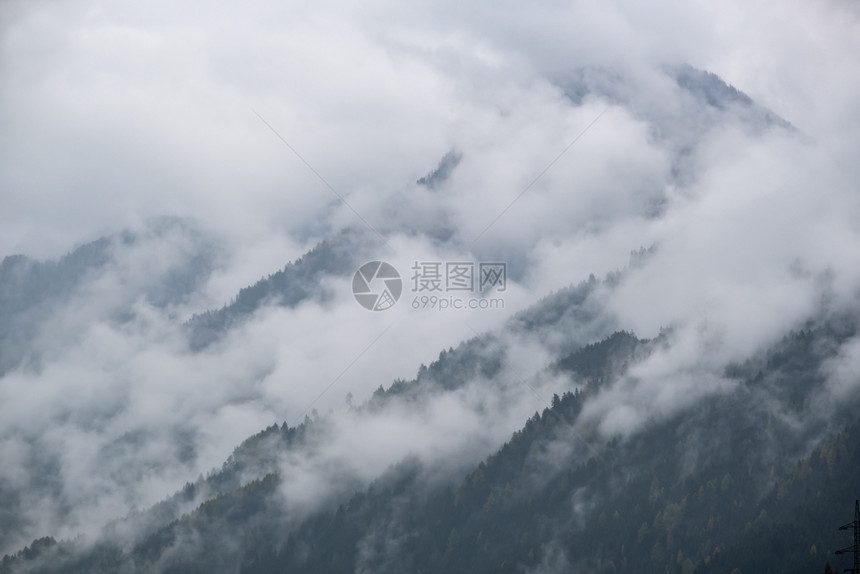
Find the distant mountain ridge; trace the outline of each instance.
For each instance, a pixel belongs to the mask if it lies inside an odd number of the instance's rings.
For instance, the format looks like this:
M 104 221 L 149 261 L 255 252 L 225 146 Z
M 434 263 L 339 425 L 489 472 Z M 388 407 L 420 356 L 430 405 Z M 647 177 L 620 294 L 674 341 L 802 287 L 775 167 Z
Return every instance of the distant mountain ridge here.
M 152 277 L 142 294 L 151 305 L 163 308 L 182 301 L 202 285 L 214 267 L 215 253 L 207 238 L 188 221 L 176 218 L 165 217 L 151 220 L 143 228 L 133 231 L 128 230 L 81 245 L 56 261 L 38 261 L 23 255 L 5 256 L 0 264 L 0 375 L 22 364 L 38 364 L 38 357 L 30 345 L 45 322 L 84 287 L 121 263 L 117 258 L 120 251 L 125 253 L 152 241 L 179 241 L 188 243 L 188 247 L 175 264 L 164 270 L 164 274 Z
M 210 310 L 193 316 L 186 324 L 190 345 L 193 350 L 199 351 L 211 344 L 232 327 L 248 319 L 256 311 L 267 304 L 286 307 L 293 307 L 308 299 L 322 301 L 328 296 L 321 288 L 321 280 L 325 275 L 344 276 L 355 272 L 371 245 L 378 244 L 378 240 L 365 231 L 348 227 L 335 236 L 321 242 L 300 258 L 278 271 L 239 291 L 235 298 L 228 304 L 217 310 Z
M 860 308 L 818 309 L 805 325 L 764 350 L 750 349 L 745 360 L 722 365 L 727 388 L 676 412 L 654 416 L 628 435 L 605 436 L 593 412 L 636 386 L 634 367 L 676 343 L 671 325 L 651 339 L 641 339 L 604 308 L 605 299 L 653 250 L 633 251 L 629 268 L 561 288 L 514 316 L 505 326 L 441 351 L 436 362 L 418 367 L 414 378 L 383 384 L 363 405 L 350 405 L 350 416 L 370 417 L 414 406 L 417 417 L 430 397 L 453 396 L 478 380 L 488 395 L 551 378 L 566 380 L 569 388 L 553 396 L 502 445 L 474 461 L 464 475 L 437 481 L 418 457 L 406 456 L 367 485 L 345 472 L 339 493 L 305 516 L 285 511 L 279 489 L 286 479 L 281 461 L 299 452 L 312 454 L 331 436 L 332 415 L 314 416 L 295 426 L 272 424 L 240 443 L 223 465 L 151 508 L 115 520 L 95 542 L 40 539 L 0 563 L 0 574 L 103 572 L 386 573 L 429 572 L 543 574 L 567 571 L 693 574 L 716 572 L 820 572 L 842 544 L 835 527 L 846 521 L 850 501 L 858 496 L 860 427 L 852 414 L 860 405 L 856 392 L 834 407 L 827 384 L 827 368 L 860 334 Z M 696 111 L 685 116 L 671 105 L 650 107 L 632 102 L 628 81 L 607 69 L 580 69 L 564 85 L 567 96 L 576 103 L 594 94 L 627 107 L 673 143 L 675 173 L 679 180 L 691 177 L 687 158 L 699 135 L 728 118 L 749 130 L 793 130 L 790 124 L 712 74 L 688 67 L 663 70 L 682 91 L 679 103 Z M 363 230 L 347 229 L 241 291 L 224 307 L 196 314 L 182 326 L 192 351 L 218 352 L 223 336 L 267 306 L 295 307 L 306 301 L 325 302 L 330 295 L 320 285 L 327 276 L 347 277 L 363 262 L 378 239 Z M 54 263 L 36 263 L 20 256 L 0 263 L 0 318 L 39 307 L 60 299 L 86 276 L 108 264 L 111 241 L 104 238 Z M 542 370 L 511 382 L 505 378 L 512 349 L 527 341 L 538 341 L 551 355 Z M 198 268 L 154 299 L 168 305 L 205 278 L 212 262 L 203 255 Z M 460 160 L 447 156 L 418 185 L 440 189 Z M 0 376 L 7 345 L 0 330 Z

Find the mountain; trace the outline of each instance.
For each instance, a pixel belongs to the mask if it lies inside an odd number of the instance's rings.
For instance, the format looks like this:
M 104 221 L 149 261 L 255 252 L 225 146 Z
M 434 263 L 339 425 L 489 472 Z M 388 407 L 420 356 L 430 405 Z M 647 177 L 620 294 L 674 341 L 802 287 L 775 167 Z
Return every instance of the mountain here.
M 690 185 L 699 176 L 700 168 L 693 160 L 696 152 L 708 135 L 732 126 L 758 138 L 772 131 L 796 136 L 797 132 L 790 123 L 771 110 L 763 106 L 715 74 L 685 64 L 660 68 L 645 77 L 614 68 L 591 66 L 576 68 L 553 81 L 571 101 L 579 105 L 593 97 L 623 108 L 649 126 L 649 134 L 671 152 L 673 181 L 678 185 Z M 664 197 L 651 198 L 653 215 L 661 213 Z
M 247 320 L 256 311 L 266 305 L 293 307 L 306 300 L 324 301 L 328 295 L 320 286 L 322 278 L 327 275 L 342 276 L 354 272 L 367 256 L 370 247 L 380 241 L 362 229 L 348 228 L 332 238 L 321 242 L 301 258 L 288 264 L 282 269 L 239 291 L 232 302 L 217 310 L 210 310 L 193 316 L 186 325 L 191 348 L 197 352 L 210 345 L 231 328 Z
M 140 257 L 139 265 L 145 264 L 142 258 L 154 256 L 153 251 L 164 245 L 172 246 L 167 257 L 149 268 L 150 277 L 140 285 L 141 292 L 130 295 L 143 297 L 150 305 L 163 308 L 182 302 L 205 282 L 213 268 L 216 256 L 211 240 L 185 220 L 164 217 L 150 220 L 142 229 L 124 232 L 83 244 L 56 261 L 37 261 L 23 255 L 5 256 L 0 264 L 0 374 L 21 365 L 38 366 L 39 354 L 32 346 L 33 341 L 61 309 L 70 305 L 70 301 L 108 274 L 123 275 L 131 270 L 122 268 L 124 263 Z
M 459 164 L 462 159 L 462 154 L 452 150 L 444 155 L 437 166 L 425 176 L 423 176 L 416 181 L 417 184 L 433 189 L 442 184 L 447 180 Z
M 157 489 L 160 503 L 110 515 L 113 520 L 91 525 L 68 520 L 83 531 L 78 538 L 50 532 L 2 558 L 0 574 L 102 572 L 305 572 L 524 573 L 587 572 L 807 572 L 842 565 L 834 551 L 848 544 L 836 529 L 850 518 L 851 502 L 858 497 L 860 394 L 851 371 L 860 335 L 860 302 L 833 298 L 828 274 L 814 275 L 797 262 L 790 272 L 808 278 L 814 297 L 800 322 L 764 337 L 766 346 L 727 339 L 718 321 L 684 324 L 673 316 L 646 338 L 632 331 L 616 298 L 644 284 L 635 282 L 661 252 L 660 243 L 632 252 L 628 266 L 551 292 L 496 327 L 440 351 L 436 360 L 416 367 L 412 379 L 384 381 L 364 400 L 319 415 L 310 405 L 301 422 L 263 419 L 261 403 L 282 398 L 281 390 L 306 375 L 295 363 L 332 360 L 333 347 L 306 358 L 295 340 L 274 351 L 289 355 L 277 379 L 263 352 L 235 353 L 239 332 L 261 347 L 269 332 L 254 333 L 255 322 L 270 316 L 298 321 L 303 307 L 328 311 L 335 298 L 330 279 L 348 280 L 382 243 L 369 231 L 347 228 L 239 293 L 227 304 L 214 310 L 195 309 L 193 296 L 218 268 L 218 243 L 181 221 L 97 240 L 52 263 L 8 256 L 0 266 L 0 383 L 10 397 L 51 359 L 50 334 L 64 328 L 75 341 L 93 319 L 106 318 L 93 346 L 112 381 L 97 388 L 108 398 L 89 411 L 71 392 L 46 433 L 82 429 L 74 452 L 42 447 L 41 435 L 9 425 L 16 442 L 4 453 L 27 464 L 0 477 L 0 517 L 4 538 L 46 526 L 32 517 L 44 514 L 61 522 L 111 488 L 108 478 Z M 761 138 L 776 132 L 794 138 L 792 125 L 714 75 L 688 67 L 671 67 L 643 79 L 605 68 L 583 68 L 553 82 L 569 101 L 579 105 L 593 98 L 624 109 L 665 149 L 671 168 L 670 181 L 648 187 L 625 208 L 626 222 L 653 220 L 665 212 L 667 187 L 687 185 L 701 175 L 694 157 L 705 136 L 730 126 Z M 194 479 L 199 452 L 225 428 L 251 419 L 260 430 L 237 445 L 220 466 Z M 454 193 L 465 152 L 452 152 L 389 207 L 400 210 L 412 195 Z M 383 231 L 457 254 L 465 247 L 453 227 L 418 228 L 393 216 Z M 70 467 L 98 493 L 76 498 L 64 485 L 63 470 Z M 69 464 L 78 455 L 104 465 L 104 476 L 86 476 L 93 466 Z M 694 286 L 658 284 L 680 298 Z M 139 411 L 122 408 L 128 395 L 150 407 Z M 631 300 L 650 309 L 649 291 L 643 288 Z M 178 363 L 180 376 L 162 377 L 162 365 Z M 329 390 L 334 382 L 313 380 L 312 395 Z M 198 393 L 163 393 L 163 387 L 186 385 Z M 747 308 L 750 331 L 762 317 Z M 185 419 L 208 418 L 216 423 L 194 426 Z M 196 311 L 186 322 L 171 310 Z M 109 440 L 93 443 L 104 428 Z
M 3 563 L 3 571 L 71 572 L 118 571 L 203 572 L 364 572 L 552 572 L 564 569 L 615 572 L 820 571 L 845 542 L 835 528 L 846 520 L 857 485 L 844 479 L 860 472 L 860 428 L 849 414 L 859 403 L 846 404 L 835 416 L 822 418 L 816 399 L 825 393 L 819 367 L 856 333 L 856 317 L 787 335 L 779 345 L 730 369 L 736 389 L 681 415 L 654 421 L 631 439 L 603 441 L 582 420 L 588 406 L 642 358 L 671 343 L 671 333 L 649 342 L 622 331 L 561 358 L 551 369 L 569 372 L 586 381 L 584 387 L 553 398 L 551 405 L 535 415 L 499 450 L 484 460 L 456 484 L 433 484 L 419 460 L 406 459 L 344 502 L 295 522 L 280 510 L 277 471 L 217 495 L 126 547 L 109 541 L 84 549 L 71 542 L 42 540 Z M 323 422 L 307 422 L 298 428 L 272 427 L 244 444 L 224 467 L 239 464 L 268 439 L 273 448 L 282 449 Z M 796 428 L 797 419 L 810 421 L 809 428 Z M 814 447 L 809 444 L 811 434 L 822 437 Z
M 22 362 L 27 362 L 27 344 L 35 335 L 36 328 L 52 311 L 54 305 L 62 304 L 64 297 L 74 290 L 84 276 L 97 270 L 107 263 L 110 240 L 103 238 L 78 248 L 56 262 L 39 262 L 22 255 L 7 256 L 0 263 L 0 374 Z

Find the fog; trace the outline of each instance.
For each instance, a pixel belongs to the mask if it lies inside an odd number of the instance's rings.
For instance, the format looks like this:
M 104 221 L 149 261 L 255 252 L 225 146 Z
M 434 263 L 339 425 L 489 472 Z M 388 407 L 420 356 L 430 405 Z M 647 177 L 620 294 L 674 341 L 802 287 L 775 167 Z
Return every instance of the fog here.
M 436 469 L 438 479 L 455 481 L 559 393 L 583 384 L 545 371 L 561 352 L 625 328 L 647 339 L 672 326 L 672 345 L 650 357 L 585 409 L 584 418 L 606 438 L 634 434 L 642 425 L 734 388 L 723 367 L 761 350 L 813 317 L 855 305 L 860 286 L 856 149 L 860 143 L 859 15 L 853 4 L 838 1 L 725 3 L 548 2 L 532 6 L 439 2 L 407 7 L 393 2 L 292 4 L 283 2 L 119 4 L 74 0 L 44 3 L 6 2 L 0 5 L 0 257 L 19 253 L 54 261 L 77 246 L 105 235 L 115 237 L 108 264 L 87 275 L 37 326 L 27 362 L 0 377 L 0 485 L 22 495 L 23 523 L 0 537 L 0 553 L 14 551 L 37 536 L 93 534 L 108 521 L 157 502 L 222 463 L 243 439 L 274 423 L 298 424 L 315 409 L 330 421 L 330 442 L 318 451 L 289 453 L 281 462 L 289 511 L 306 512 L 412 455 Z M 346 228 L 364 229 L 374 238 L 360 256 L 392 262 L 404 279 L 404 295 L 393 309 L 373 314 L 355 304 L 351 275 L 324 277 L 317 296 L 292 307 L 266 305 L 203 352 L 190 351 L 182 325 L 195 314 L 226 305 L 241 290 Z M 362 405 L 378 386 L 409 378 L 446 349 L 487 331 L 495 332 L 507 358 L 498 376 L 427 396 L 420 406 L 396 401 L 375 415 L 345 405 L 348 392 Z M 410 268 L 425 262 L 500 261 L 509 265 L 503 310 L 414 310 Z M 553 291 L 630 266 L 620 280 L 594 295 L 601 319 L 561 333 L 510 333 L 506 321 Z M 715 106 L 678 86 L 670 71 L 684 64 L 713 72 L 792 125 L 751 125 L 751 111 L 739 105 Z M 152 292 L 202 251 L 213 254 L 201 281 L 179 297 L 157 302 Z M 834 397 L 856 392 L 856 342 L 829 366 Z M 417 184 L 452 149 L 463 157 L 445 180 L 431 187 Z M 168 233 L 153 231 L 152 218 L 167 216 L 186 222 Z M 630 265 L 630 251 L 653 246 L 644 263 Z M 125 229 L 140 237 L 131 245 L 115 238 Z M 548 570 L 562 562 L 548 554 Z

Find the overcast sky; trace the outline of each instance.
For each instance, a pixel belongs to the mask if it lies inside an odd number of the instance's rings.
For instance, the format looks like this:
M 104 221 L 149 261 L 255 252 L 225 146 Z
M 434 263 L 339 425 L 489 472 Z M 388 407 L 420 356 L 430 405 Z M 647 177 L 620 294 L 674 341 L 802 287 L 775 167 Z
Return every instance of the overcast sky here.
M 545 130 L 559 119 L 541 98 L 541 82 L 580 66 L 605 65 L 634 69 L 643 64 L 687 63 L 713 71 L 824 144 L 848 170 L 858 124 L 857 95 L 858 10 L 854 2 L 819 1 L 711 3 L 705 2 L 548 2 L 532 5 L 442 2 L 407 5 L 382 0 L 354 5 L 335 1 L 307 5 L 285 2 L 195 2 L 134 4 L 75 0 L 35 3 L 2 2 L 2 109 L 0 189 L 0 253 L 56 257 L 78 242 L 136 223 L 147 216 L 171 214 L 194 217 L 251 245 L 292 233 L 331 209 L 332 193 L 262 124 L 255 111 L 271 123 L 336 190 L 345 195 L 401 188 L 425 173 L 450 147 L 510 136 L 508 153 L 524 158 L 532 151 L 546 154 L 534 163 L 547 163 L 563 145 Z M 537 149 L 524 130 L 529 124 L 548 145 Z M 498 122 L 498 113 L 522 114 L 520 124 Z M 559 136 L 562 142 L 578 126 L 572 125 Z M 544 117 L 529 115 L 528 106 L 537 107 Z
M 309 407 L 341 409 L 348 390 L 363 402 L 377 386 L 414 373 L 444 349 L 490 328 L 556 289 L 627 266 L 630 251 L 656 244 L 657 253 L 604 300 L 607 323 L 651 338 L 664 326 L 677 326 L 677 341 L 589 410 L 606 435 L 631 433 L 651 416 L 668 414 L 732 385 L 719 376 L 725 362 L 744 358 L 820 311 L 824 298 L 835 306 L 853 304 L 860 286 L 857 152 L 860 148 L 860 9 L 850 1 L 634 2 L 461 3 L 343 2 L 18 2 L 0 0 L 0 254 L 57 258 L 77 245 L 166 215 L 190 218 L 221 250 L 215 273 L 189 301 L 166 310 L 149 306 L 141 295 L 190 249 L 185 235 L 161 237 L 118 250 L 115 262 L 47 325 L 37 344 L 47 359 L 39 371 L 19 370 L 0 378 L 0 476 L 24 489 L 32 478 L 19 471 L 35 447 L 60 456 L 65 499 L 78 509 L 60 525 L 55 501 L 34 502 L 30 535 L 64 535 L 154 502 L 221 462 L 243 438 L 274 422 L 297 422 Z M 273 272 L 344 227 L 369 225 L 388 234 L 377 255 L 405 271 L 415 260 L 505 260 L 512 273 L 504 311 L 461 314 L 368 313 L 352 300 L 349 277 L 330 278 L 331 301 L 263 312 L 210 353 L 189 355 L 177 329 L 182 318 L 229 301 L 239 289 Z M 488 452 L 544 404 L 524 388 L 491 402 L 478 381 L 454 397 L 440 397 L 418 418 L 399 410 L 377 420 L 338 419 L 339 434 L 322 459 L 346 460 L 363 481 L 413 450 L 432 461 Z M 664 72 L 683 62 L 713 72 L 792 124 L 797 130 L 752 131 L 737 117 L 702 111 Z M 624 101 L 596 94 L 574 103 L 559 86 L 584 68 L 605 70 Z M 553 349 L 517 340 L 509 379 L 528 377 L 550 362 Z M 449 182 L 434 191 L 415 184 L 452 148 L 464 156 Z M 199 455 L 192 464 L 172 466 L 178 431 L 191 436 Z M 315 466 L 300 466 L 306 472 L 286 487 L 299 499 L 320 478 Z M 857 350 L 832 367 L 844 392 Z M 116 449 L 117 440 L 137 432 L 147 438 L 132 450 Z M 443 227 L 453 239 L 440 245 L 421 234 Z M 695 138 L 678 175 L 676 162 L 687 138 Z M 551 380 L 541 392 L 550 395 L 571 382 Z M 113 318 L 131 309 L 135 320 L 119 326 Z M 330 382 L 338 383 L 319 403 L 313 402 Z

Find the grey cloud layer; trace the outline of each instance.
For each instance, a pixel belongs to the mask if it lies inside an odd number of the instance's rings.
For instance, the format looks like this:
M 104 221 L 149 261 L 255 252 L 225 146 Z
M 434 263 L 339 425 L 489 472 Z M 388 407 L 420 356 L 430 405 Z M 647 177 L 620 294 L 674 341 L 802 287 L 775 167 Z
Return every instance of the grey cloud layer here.
M 397 407 L 379 417 L 357 417 L 341 404 L 348 390 L 362 402 L 381 384 L 410 376 L 443 349 L 503 321 L 551 290 L 625 266 L 631 250 L 656 244 L 655 253 L 600 297 L 602 320 L 527 342 L 535 352 L 511 357 L 519 377 L 530 376 L 573 342 L 620 326 L 649 338 L 671 324 L 678 334 L 674 347 L 653 356 L 587 411 L 607 436 L 632 433 L 651 416 L 666 416 L 731 385 L 721 377 L 725 363 L 769 344 L 817 311 L 855 304 L 860 278 L 858 171 L 850 161 L 860 139 L 855 63 L 858 17 L 843 3 L 717 5 L 662 2 L 646 11 L 636 3 L 557 3 L 525 9 L 433 3 L 411 9 L 391 3 L 298 5 L 257 2 L 238 10 L 225 4 L 117 5 L 71 1 L 32 7 L 4 4 L 0 157 L 0 254 L 60 255 L 74 243 L 166 214 L 192 217 L 212 236 L 220 254 L 206 283 L 181 302 L 158 307 L 146 291 L 189 251 L 186 238 L 154 239 L 123 251 L 42 328 L 34 346 L 45 359 L 38 369 L 21 369 L 0 378 L 0 454 L 5 482 L 26 491 L 40 467 L 33 452 L 56 458 L 59 496 L 51 500 L 32 488 L 31 524 L 1 552 L 44 533 L 67 536 L 159 499 L 222 462 L 240 440 L 275 421 L 298 422 L 309 407 L 336 411 L 334 439 L 322 452 L 288 457 L 285 496 L 300 505 L 332 495 L 318 486 L 331 468 L 366 482 L 408 453 L 432 462 L 477 458 L 490 451 L 539 406 L 521 384 L 495 398 L 486 394 L 486 380 L 432 399 L 419 414 Z M 349 276 L 326 279 L 332 298 L 288 308 L 266 308 L 209 352 L 189 354 L 180 324 L 194 312 L 222 305 L 242 287 L 294 259 L 319 239 L 360 222 L 255 116 L 258 111 L 373 226 L 390 234 L 378 254 L 406 271 L 414 260 L 493 259 L 509 261 L 513 277 L 502 313 L 410 314 L 402 305 L 393 314 L 369 314 L 351 300 Z M 750 130 L 741 113 L 715 111 L 679 88 L 663 67 L 685 62 L 719 72 L 800 128 Z M 433 190 L 413 183 L 452 148 L 464 155 L 447 182 Z M 850 373 L 859 356 L 852 346 L 832 366 L 834 394 L 854 392 Z M 600 119 L 520 200 L 514 199 L 600 113 Z M 592 67 L 581 102 L 566 92 L 571 74 Z M 315 404 L 320 391 L 361 355 L 339 382 Z M 510 210 L 475 242 L 493 218 L 510 205 Z M 571 382 L 550 381 L 547 393 Z

